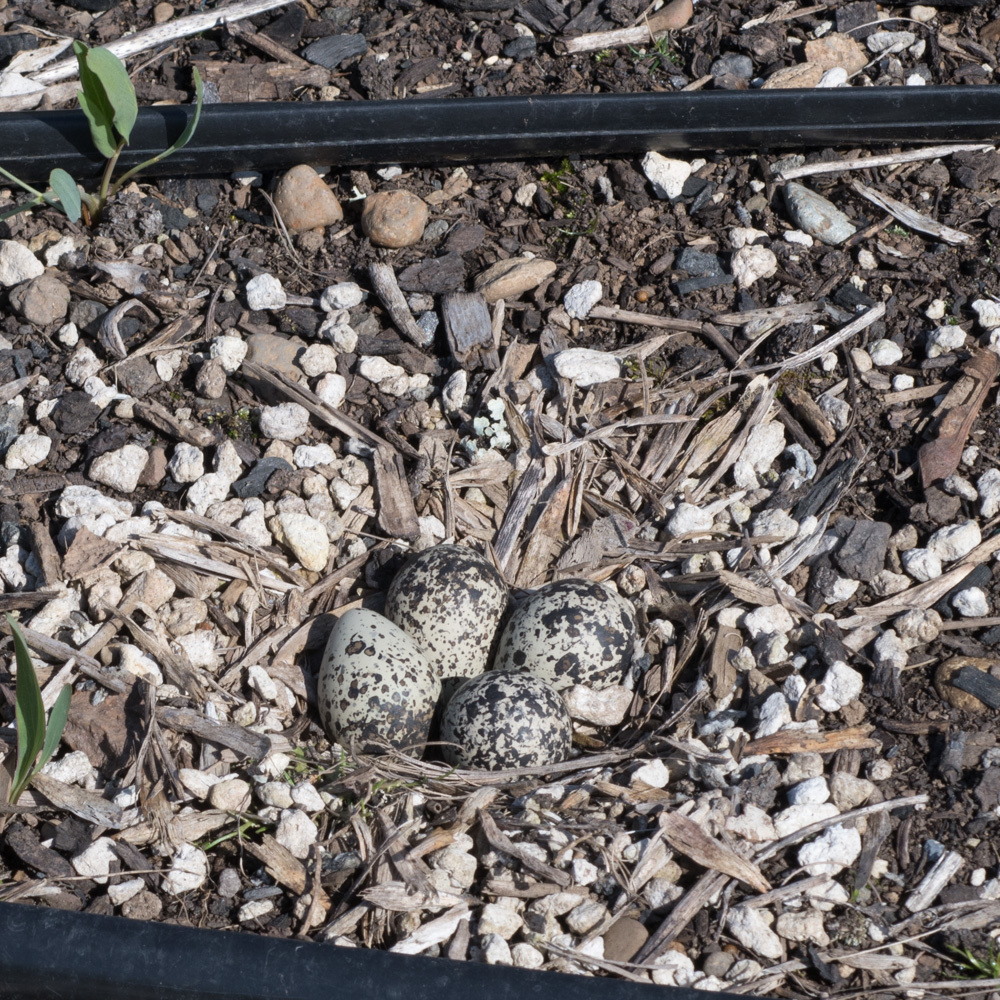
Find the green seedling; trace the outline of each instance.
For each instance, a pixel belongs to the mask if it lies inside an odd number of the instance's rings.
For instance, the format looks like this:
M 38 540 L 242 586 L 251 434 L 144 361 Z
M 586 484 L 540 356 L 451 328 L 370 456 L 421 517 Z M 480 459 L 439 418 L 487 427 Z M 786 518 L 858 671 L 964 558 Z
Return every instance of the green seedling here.
M 33 662 L 23 633 L 9 613 L 6 617 L 13 636 L 17 671 L 16 682 L 15 709 L 17 728 L 17 762 L 9 793 L 9 804 L 14 805 L 31 780 L 44 766 L 52 756 L 59 743 L 67 720 L 72 690 L 70 685 L 65 685 L 56 700 L 46 725 L 45 711 Z
M 0 215 L 0 221 L 44 204 L 61 209 L 73 223 L 83 218 L 91 226 L 99 221 L 108 200 L 137 174 L 176 152 L 188 143 L 196 130 L 202 109 L 203 85 L 197 69 L 193 70 L 196 95 L 195 113 L 175 143 L 162 152 L 127 171 L 113 181 L 114 171 L 123 149 L 127 146 L 138 115 L 136 95 L 126 68 L 119 58 L 105 48 L 90 48 L 80 41 L 73 41 L 73 49 L 79 65 L 81 86 L 78 96 L 80 107 L 87 119 L 93 144 L 106 161 L 98 192 L 93 195 L 82 191 L 66 170 L 57 167 L 49 174 L 49 190 L 42 192 L 0 167 L 0 174 L 32 195 L 31 199 Z
M 958 978 L 969 979 L 1000 979 L 1000 948 L 994 941 L 986 955 L 977 954 L 967 947 L 949 945 L 948 950 L 954 953 L 957 957 L 951 959 L 952 963 L 959 968 Z

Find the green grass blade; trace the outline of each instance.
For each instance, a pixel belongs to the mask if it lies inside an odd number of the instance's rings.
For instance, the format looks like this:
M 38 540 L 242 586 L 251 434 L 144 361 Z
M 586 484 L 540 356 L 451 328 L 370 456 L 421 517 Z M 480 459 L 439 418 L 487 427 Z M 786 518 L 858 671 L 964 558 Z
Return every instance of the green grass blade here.
M 98 47 L 89 49 L 85 55 L 85 60 L 102 87 L 112 112 L 113 125 L 118 134 L 127 144 L 138 113 L 138 107 L 134 89 L 125 66 L 119 58 L 107 49 Z
M 203 82 L 197 68 L 192 69 L 196 93 L 195 111 L 178 140 L 161 155 L 168 156 L 182 148 L 190 141 L 199 123 L 203 104 Z
M 17 622 L 8 614 L 6 618 L 13 635 L 17 670 L 15 704 L 18 752 L 17 763 L 10 793 L 10 801 L 14 803 L 26 786 L 36 759 L 44 744 L 45 738 L 45 714 L 36 673 L 24 636 Z
M 64 212 L 71 222 L 77 222 L 81 217 L 81 196 L 76 183 L 68 173 L 60 167 L 51 171 L 49 181 L 50 186 L 57 198 Z
M 50 713 L 41 755 L 32 773 L 36 772 L 42 769 L 52 756 L 59 744 L 67 721 L 73 687 L 66 683 L 57 698 Z
M 82 89 L 77 93 L 80 106 L 89 122 L 92 140 L 100 153 L 108 159 L 113 155 L 117 144 L 114 129 L 115 114 L 101 81 L 89 64 L 88 56 L 91 50 L 82 42 L 74 41 L 72 47 L 77 58 Z

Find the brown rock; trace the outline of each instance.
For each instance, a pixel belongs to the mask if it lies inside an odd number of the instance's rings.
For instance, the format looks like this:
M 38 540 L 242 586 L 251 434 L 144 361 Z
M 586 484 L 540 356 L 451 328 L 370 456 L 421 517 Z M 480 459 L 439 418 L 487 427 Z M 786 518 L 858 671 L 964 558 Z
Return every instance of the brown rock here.
M 150 921 L 159 916 L 162 911 L 162 904 L 158 896 L 147 889 L 143 889 L 135 896 L 123 903 L 121 909 L 122 917 L 144 921 Z
M 153 9 L 153 15 L 154 23 L 158 25 L 169 21 L 173 16 L 175 12 L 173 6 L 167 2 L 159 2 Z
M 305 342 L 296 337 L 287 337 L 266 333 L 257 333 L 250 336 L 247 340 L 248 349 L 246 360 L 257 364 L 276 369 L 297 382 L 301 378 L 302 372 L 295 363 L 295 359 L 306 347 Z
M 165 449 L 161 446 L 150 447 L 148 460 L 138 480 L 139 485 L 156 487 L 160 485 L 165 477 L 168 462 Z
M 38 277 L 17 285 L 10 293 L 10 301 L 12 308 L 28 322 L 39 327 L 46 327 L 65 319 L 69 307 L 70 295 L 68 288 L 55 276 L 47 272 Z
M 993 672 L 1000 669 L 1000 660 L 959 655 L 951 658 L 940 664 L 935 673 L 934 682 L 937 693 L 945 701 L 954 707 L 971 714 L 983 714 L 989 707 L 977 697 L 952 685 L 949 681 L 953 674 L 964 667 L 970 666 L 985 672 Z
M 219 399 L 224 393 L 226 386 L 226 371 L 217 359 L 209 359 L 202 364 L 198 371 L 195 382 L 196 390 L 199 396 L 206 399 Z
M 311 166 L 299 165 L 290 170 L 279 180 L 274 193 L 274 204 L 288 230 L 295 231 L 319 228 L 339 222 L 343 219 L 343 212 L 339 201 L 328 186 Z
M 807 63 L 780 68 L 769 77 L 764 84 L 762 89 L 784 89 L 813 88 L 819 83 L 824 71 L 819 65 Z
M 850 36 L 838 33 L 832 33 L 805 43 L 805 55 L 808 63 L 819 66 L 823 71 L 840 66 L 850 74 L 858 72 L 867 65 L 867 54 L 860 44 Z
M 662 9 L 648 18 L 649 29 L 655 33 L 680 29 L 688 23 L 693 15 L 693 5 L 692 0 L 671 0 Z
M 623 916 L 617 919 L 608 929 L 603 936 L 604 940 L 604 957 L 611 961 L 629 962 L 645 943 L 649 937 L 649 933 L 642 923 L 633 917 Z
M 362 230 L 374 245 L 392 248 L 399 248 L 412 245 L 421 239 L 429 217 L 429 209 L 424 201 L 409 191 L 399 190 L 368 195 L 361 219 Z
M 493 303 L 500 299 L 514 300 L 524 293 L 535 289 L 547 278 L 554 274 L 557 266 L 553 262 L 538 258 L 518 257 L 500 261 L 490 266 L 475 279 L 474 285 L 476 290 L 482 292 L 488 303 Z

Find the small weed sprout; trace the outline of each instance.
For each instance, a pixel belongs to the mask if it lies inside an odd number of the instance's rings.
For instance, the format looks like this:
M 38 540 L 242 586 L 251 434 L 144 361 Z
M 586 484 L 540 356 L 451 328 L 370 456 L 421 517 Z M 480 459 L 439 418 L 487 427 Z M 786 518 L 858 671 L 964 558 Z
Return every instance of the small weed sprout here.
M 81 86 L 78 96 L 80 106 L 89 123 L 92 142 L 106 163 L 97 195 L 92 195 L 82 191 L 66 170 L 58 167 L 50 172 L 48 191 L 42 192 L 0 167 L 0 174 L 29 193 L 33 198 L 0 215 L 0 221 L 44 204 L 61 209 L 72 223 L 84 217 L 89 226 L 98 222 L 109 198 L 113 196 L 138 173 L 178 151 L 190 141 L 199 122 L 203 97 L 203 85 L 197 69 L 193 70 L 196 98 L 195 112 L 177 141 L 167 149 L 127 171 L 114 181 L 113 174 L 121 153 L 128 142 L 138 115 L 136 95 L 126 68 L 119 58 L 105 48 L 90 48 L 80 41 L 73 41 L 73 49 L 79 65 Z
M 947 949 L 957 956 L 951 959 L 952 963 L 960 970 L 956 978 L 969 979 L 1000 979 L 1000 946 L 994 941 L 985 955 L 977 954 L 967 947 L 949 945 Z
M 11 805 L 15 804 L 32 779 L 51 758 L 59 743 L 67 720 L 72 690 L 70 685 L 65 685 L 56 700 L 46 725 L 45 711 L 35 669 L 24 635 L 16 621 L 8 614 L 6 618 L 14 639 L 15 659 L 17 669 L 16 682 L 15 709 L 17 728 L 17 762 L 7 799 Z

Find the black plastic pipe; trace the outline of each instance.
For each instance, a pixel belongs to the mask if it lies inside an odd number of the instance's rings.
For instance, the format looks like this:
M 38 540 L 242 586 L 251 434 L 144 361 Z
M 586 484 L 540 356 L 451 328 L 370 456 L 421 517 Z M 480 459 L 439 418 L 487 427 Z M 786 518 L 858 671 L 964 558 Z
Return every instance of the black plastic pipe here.
M 165 924 L 65 912 L 20 904 L 0 904 L 0 1000 L 42 1000 L 65 996 L 74 1000 L 656 1000 L 704 1000 L 706 994 L 687 989 L 643 985 L 620 980 L 531 971 L 477 963 L 432 959 L 247 934 L 192 929 Z M 735 994 L 714 994 L 720 1000 L 741 1000 Z
M 953 86 L 709 92 L 652 94 L 550 95 L 521 97 L 355 102 L 218 104 L 205 106 L 201 123 L 189 145 L 148 172 L 162 175 L 223 174 L 237 169 L 276 170 L 300 163 L 340 166 L 367 164 L 465 162 L 486 159 L 519 159 L 580 154 L 603 155 L 718 149 L 736 151 L 827 146 L 993 140 L 1000 137 L 1000 87 Z M 104 163 L 93 149 L 83 114 L 75 111 L 9 113 L 0 116 L 0 165 L 28 181 L 43 181 L 53 167 L 62 167 L 77 179 L 98 175 Z M 121 165 L 132 166 L 165 149 L 180 134 L 192 110 L 189 106 L 142 108 Z

